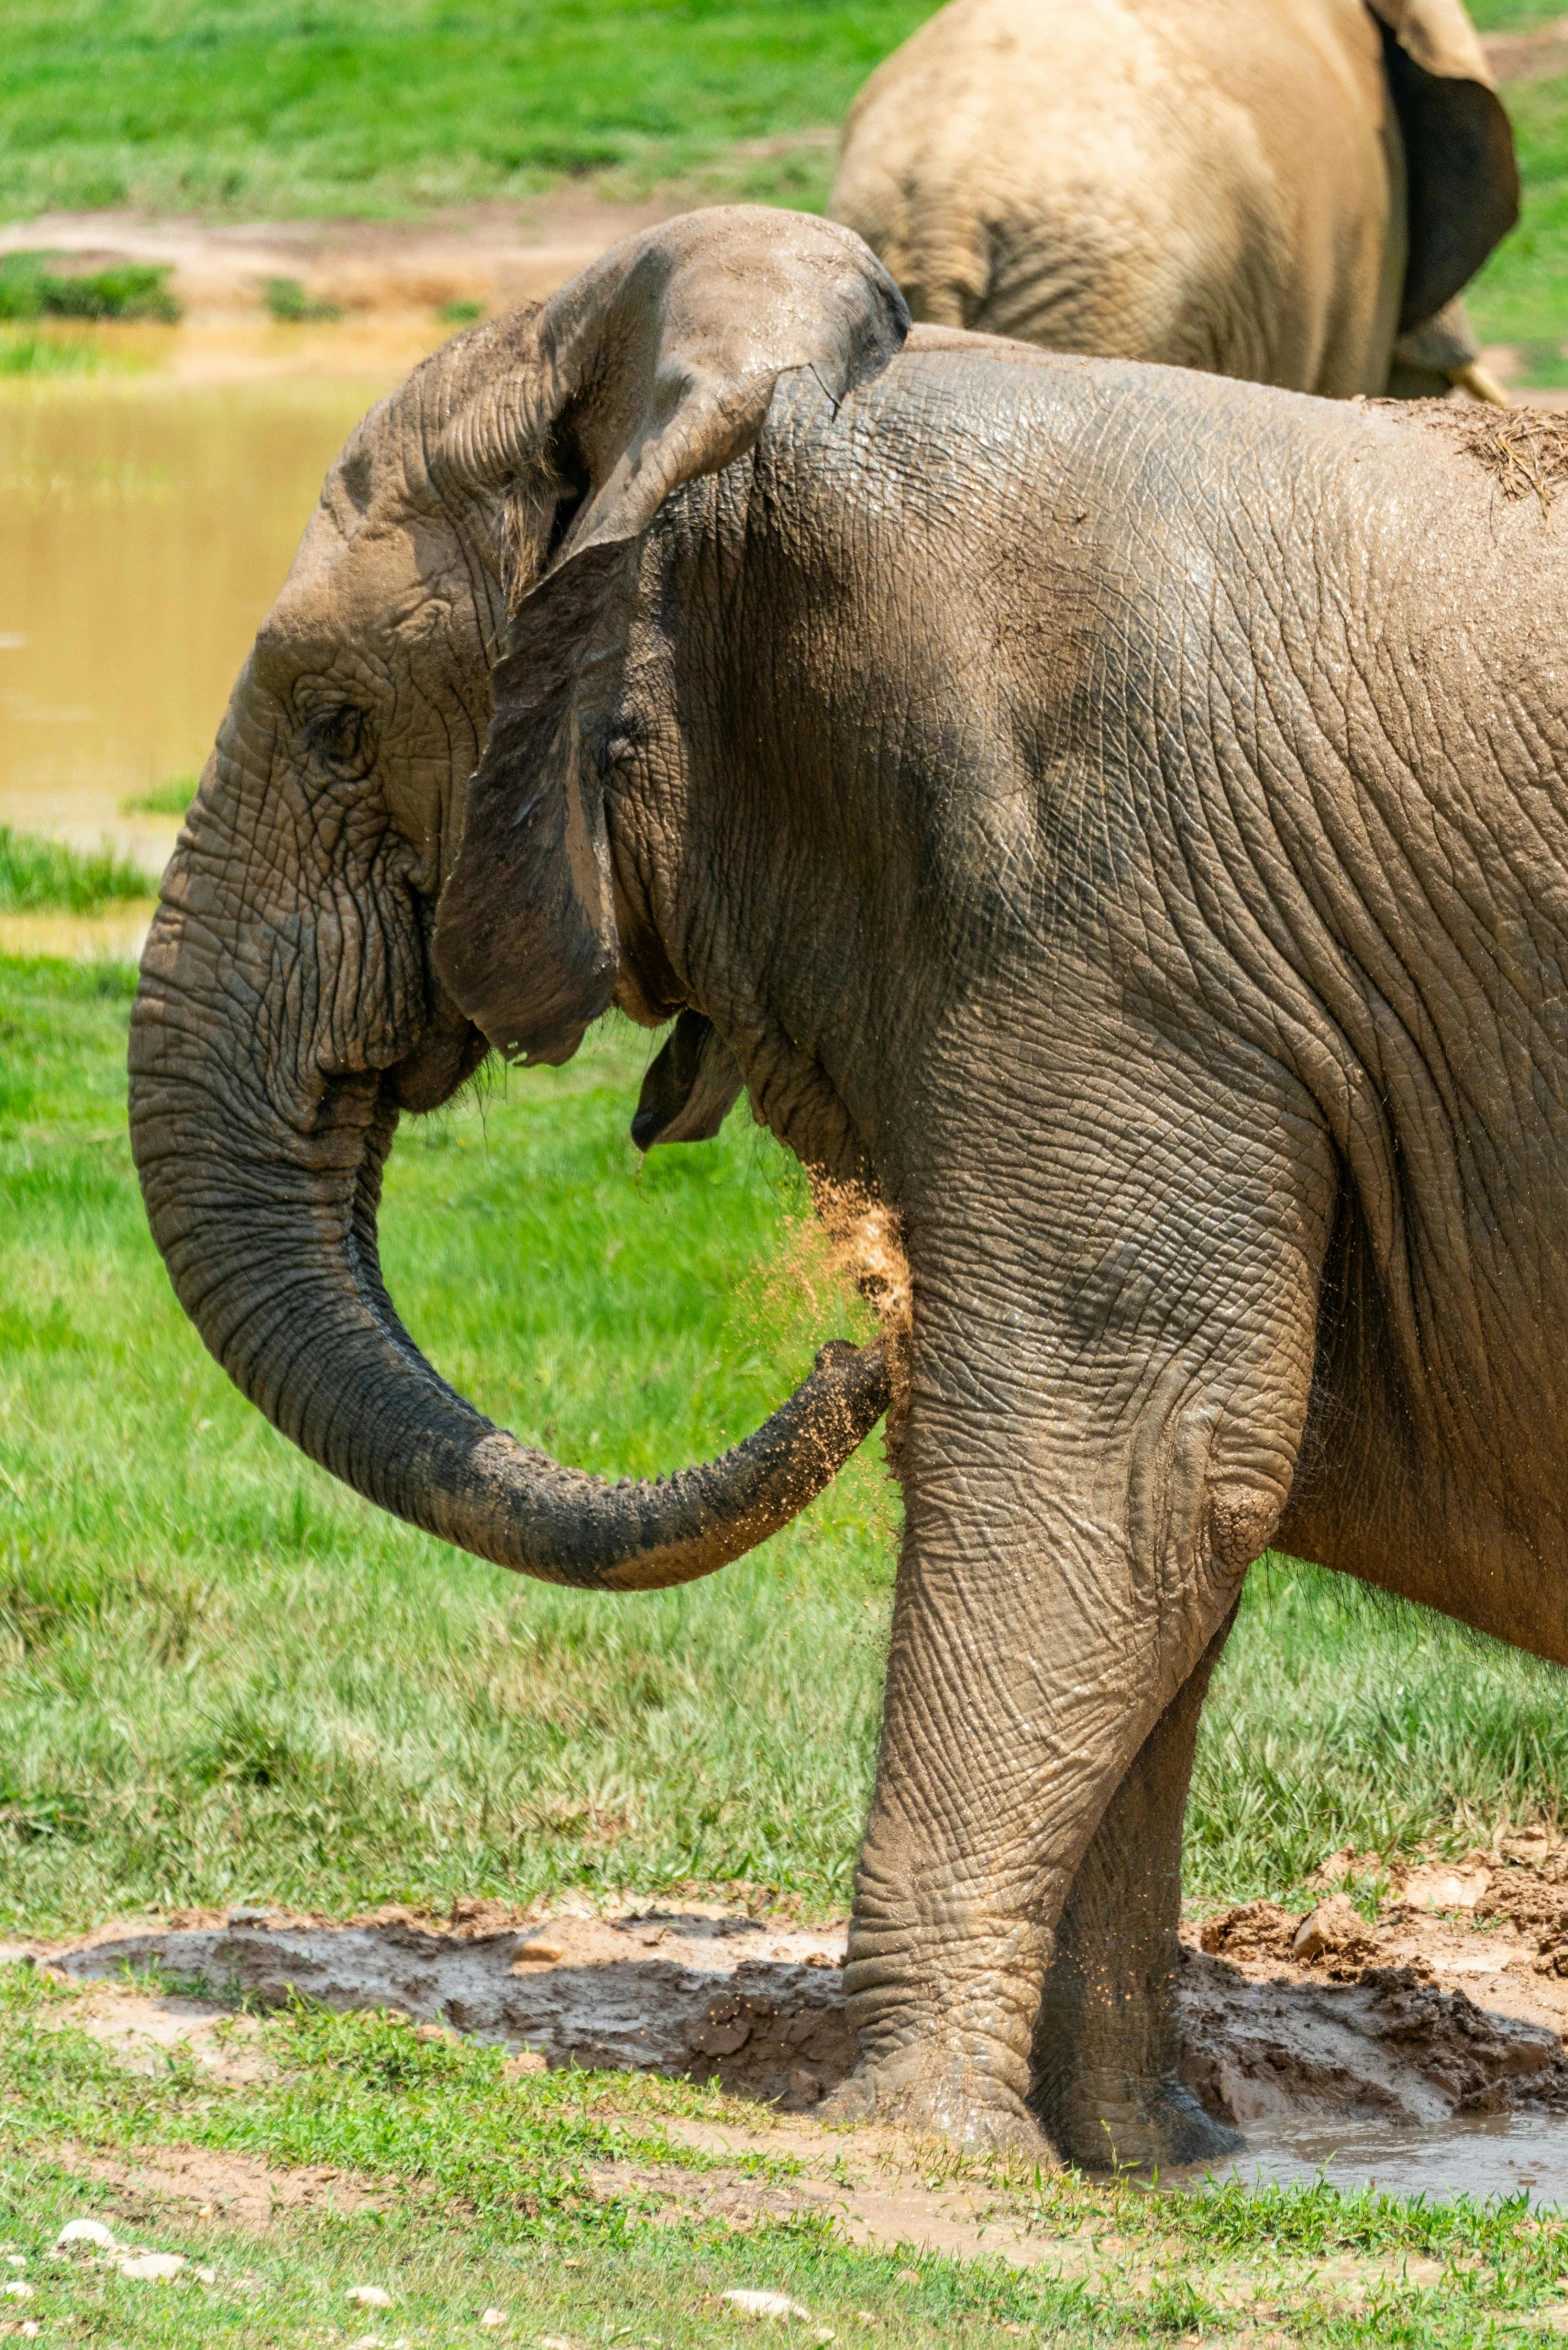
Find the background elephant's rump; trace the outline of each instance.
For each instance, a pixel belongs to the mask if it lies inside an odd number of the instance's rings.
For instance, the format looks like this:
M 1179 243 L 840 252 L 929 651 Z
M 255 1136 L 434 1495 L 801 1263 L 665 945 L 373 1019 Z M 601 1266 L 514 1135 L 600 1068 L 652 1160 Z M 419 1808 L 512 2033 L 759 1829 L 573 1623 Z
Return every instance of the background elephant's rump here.
M 872 76 L 851 113 L 831 209 L 870 241 L 904 287 L 917 318 L 1022 337 L 1051 347 L 1154 360 L 1339 395 L 1384 391 L 1395 339 L 1448 304 L 1517 215 L 1518 189 L 1509 126 L 1460 0 L 1388 0 L 1378 15 L 1354 0 L 953 0 Z M 1466 364 L 1476 356 L 1460 319 Z

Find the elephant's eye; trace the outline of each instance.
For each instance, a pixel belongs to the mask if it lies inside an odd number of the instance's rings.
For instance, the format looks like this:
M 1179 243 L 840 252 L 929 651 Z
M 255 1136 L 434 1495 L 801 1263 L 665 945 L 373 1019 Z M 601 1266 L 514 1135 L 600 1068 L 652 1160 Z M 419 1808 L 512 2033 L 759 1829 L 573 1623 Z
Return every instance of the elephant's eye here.
M 305 735 L 311 752 L 320 762 L 340 774 L 359 776 L 369 768 L 373 754 L 367 713 L 354 704 L 338 703 L 316 710 L 306 722 Z

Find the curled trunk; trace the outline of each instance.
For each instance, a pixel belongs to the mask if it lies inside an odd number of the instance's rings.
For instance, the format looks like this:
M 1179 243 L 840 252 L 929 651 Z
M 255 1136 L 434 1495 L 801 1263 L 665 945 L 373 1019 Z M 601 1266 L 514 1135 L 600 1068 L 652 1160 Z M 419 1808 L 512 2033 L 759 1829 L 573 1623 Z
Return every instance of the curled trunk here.
M 382 1282 L 376 1235 L 381 1176 L 396 1124 L 395 1075 L 375 1069 L 322 1079 L 292 1103 L 275 1100 L 262 1054 L 260 1006 L 245 1031 L 219 971 L 233 962 L 180 905 L 165 904 L 149 941 L 131 1031 L 131 1136 L 152 1228 L 181 1301 L 211 1351 L 242 1391 L 311 1457 L 372 1501 L 434 1534 L 506 1567 L 569 1585 L 624 1589 L 664 1588 L 714 1571 L 775 1532 L 821 1491 L 885 1409 L 889 1379 L 881 1347 L 827 1346 L 811 1375 L 756 1433 L 720 1459 L 664 1480 L 611 1483 L 562 1466 L 495 1427 L 433 1371 L 400 1323 Z

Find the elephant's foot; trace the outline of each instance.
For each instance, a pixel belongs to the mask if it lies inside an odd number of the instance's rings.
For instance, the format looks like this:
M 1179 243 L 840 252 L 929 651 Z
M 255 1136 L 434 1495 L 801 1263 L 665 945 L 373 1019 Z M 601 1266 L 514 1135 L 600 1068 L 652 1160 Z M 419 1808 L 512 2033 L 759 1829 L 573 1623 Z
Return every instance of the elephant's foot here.
M 1239 2150 L 1244 2142 L 1236 2131 L 1208 2114 L 1188 2089 L 1175 2079 L 1097 2084 L 1092 2076 L 1075 2079 L 1063 2096 L 1040 2101 L 1043 2121 L 1060 2156 L 1083 2170 L 1176 2168 L 1224 2159 Z
M 917 2135 L 937 2137 L 965 2150 L 1006 2155 L 1050 2170 L 1061 2167 L 1039 2123 L 1020 2099 L 981 2071 L 950 2056 L 924 2057 L 913 2052 L 872 2063 L 864 2062 L 816 2109 L 814 2118 L 829 2126 L 877 2123 Z

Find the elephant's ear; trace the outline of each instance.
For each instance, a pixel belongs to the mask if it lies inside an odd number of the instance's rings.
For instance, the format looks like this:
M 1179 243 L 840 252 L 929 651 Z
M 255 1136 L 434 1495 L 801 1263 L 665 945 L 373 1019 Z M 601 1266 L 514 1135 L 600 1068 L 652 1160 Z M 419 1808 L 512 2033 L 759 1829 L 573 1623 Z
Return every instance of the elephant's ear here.
M 728 465 L 756 442 L 780 374 L 810 367 L 834 400 L 886 365 L 908 333 L 908 312 L 894 283 L 860 239 L 836 224 L 759 207 L 726 207 L 680 217 L 616 247 L 536 313 L 521 349 L 521 363 L 446 429 L 442 455 L 447 474 L 511 493 L 516 598 L 508 654 L 493 671 L 494 713 L 481 766 L 469 789 L 463 844 L 440 904 L 435 965 L 455 1000 L 504 1053 L 533 1060 L 564 1060 L 611 998 L 618 959 L 600 778 L 636 577 L 632 543 L 678 486 Z
M 633 1142 L 643 1152 L 656 1145 L 711 1139 L 719 1132 L 745 1081 L 738 1063 L 707 1017 L 690 1009 L 681 1011 L 670 1037 L 646 1072 L 630 1131 Z
M 1408 255 L 1400 323 L 1402 335 L 1423 324 L 1457 294 L 1519 217 L 1519 180 L 1511 129 L 1479 40 L 1460 0 L 1368 0 L 1382 27 L 1387 76 L 1405 147 L 1408 190 Z

